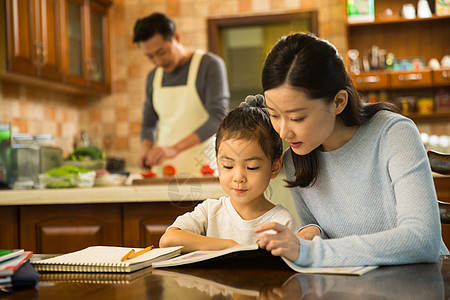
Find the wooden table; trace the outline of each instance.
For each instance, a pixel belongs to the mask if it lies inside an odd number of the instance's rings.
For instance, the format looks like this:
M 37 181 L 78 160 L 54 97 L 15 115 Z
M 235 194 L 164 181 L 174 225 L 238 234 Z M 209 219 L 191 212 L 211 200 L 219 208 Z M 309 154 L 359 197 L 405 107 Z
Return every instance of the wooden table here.
M 153 270 L 149 268 L 121 277 L 122 283 L 103 282 L 97 277 L 98 283 L 94 282 L 94 274 L 90 274 L 92 279 L 80 274 L 78 278 L 57 279 L 59 273 L 41 273 L 40 281 L 35 289 L 16 291 L 12 294 L 0 296 L 0 299 L 91 299 L 99 300 L 106 299 L 158 299 L 165 300 L 180 299 L 184 300 L 195 299 L 338 299 L 446 299 L 450 296 L 450 256 L 442 256 L 436 264 L 423 264 L 381 267 L 362 276 L 322 275 L 307 275 L 297 274 L 288 270 L 273 270 L 261 268 L 249 269 L 179 269 L 169 268 Z

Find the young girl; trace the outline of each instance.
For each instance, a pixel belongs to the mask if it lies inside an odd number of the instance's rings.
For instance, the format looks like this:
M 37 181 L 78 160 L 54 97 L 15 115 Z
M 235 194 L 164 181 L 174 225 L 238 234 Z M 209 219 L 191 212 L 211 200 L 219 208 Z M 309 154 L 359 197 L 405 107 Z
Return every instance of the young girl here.
M 264 194 L 270 180 L 276 177 L 281 167 L 282 141 L 271 125 L 267 110 L 263 108 L 263 97 L 250 97 L 237 108 L 229 112 L 222 122 L 217 132 L 215 149 L 219 175 L 220 184 L 228 196 L 218 199 L 207 199 L 197 206 L 194 211 L 178 217 L 161 238 L 159 247 L 167 247 L 177 245 L 184 245 L 183 252 L 188 252 L 196 250 L 218 250 L 240 245 L 255 243 L 257 235 L 253 229 L 259 225 L 272 221 L 282 224 L 287 230 L 292 231 L 297 229 L 297 224 L 293 217 L 283 206 L 272 203 Z
M 429 162 L 417 128 L 412 121 L 392 111 L 391 106 L 381 103 L 371 105 L 361 103 L 357 92 L 335 47 L 328 42 L 308 34 L 294 34 L 283 38 L 273 47 L 264 64 L 262 80 L 266 103 L 273 126 L 280 136 L 290 144 L 290 150 L 286 152 L 283 158 L 287 178 L 301 223 L 314 223 L 320 226 L 326 239 L 315 236 L 311 242 L 297 237 L 284 226 L 274 222 L 260 226 L 254 232 L 261 233 L 267 229 L 275 230 L 277 234 L 261 234 L 259 245 L 302 266 L 329 266 L 382 265 L 435 262 L 440 254 L 450 254 L 442 241 L 438 206 Z

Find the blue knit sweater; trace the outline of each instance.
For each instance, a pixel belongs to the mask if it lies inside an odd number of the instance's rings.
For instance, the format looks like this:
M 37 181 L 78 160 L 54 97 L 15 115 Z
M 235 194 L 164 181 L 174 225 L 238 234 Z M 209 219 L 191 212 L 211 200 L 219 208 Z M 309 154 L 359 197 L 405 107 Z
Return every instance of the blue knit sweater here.
M 300 239 L 300 252 L 296 264 L 303 266 L 344 266 L 367 265 L 390 265 L 429 262 L 435 262 L 440 254 L 450 254 L 442 241 L 438 205 L 429 162 L 417 128 L 412 121 L 400 115 L 387 111 L 379 111 L 368 124 L 361 126 L 351 140 L 340 148 L 329 152 L 319 152 L 319 173 L 316 183 L 310 188 L 292 188 L 291 192 L 301 224 L 318 224 L 323 231 L 325 238 L 316 237 L 311 241 Z M 287 179 L 294 180 L 295 174 L 290 150 L 284 154 L 284 163 Z

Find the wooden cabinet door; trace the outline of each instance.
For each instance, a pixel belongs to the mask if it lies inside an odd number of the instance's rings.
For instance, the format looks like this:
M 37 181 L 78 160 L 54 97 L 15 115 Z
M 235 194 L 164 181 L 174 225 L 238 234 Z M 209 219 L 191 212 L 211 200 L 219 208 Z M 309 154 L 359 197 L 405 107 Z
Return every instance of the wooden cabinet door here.
M 59 5 L 59 0 L 36 0 L 36 19 L 37 41 L 40 55 L 39 62 L 39 76 L 43 78 L 58 81 L 62 80 L 60 45 L 60 28 Z
M 439 70 L 434 70 L 433 73 L 433 79 L 436 86 L 450 86 L 450 68 L 442 68 Z
M 36 9 L 34 0 L 6 0 L 7 34 L 7 66 L 8 70 L 32 76 L 38 76 L 38 68 L 39 58 L 36 38 L 35 17 L 35 11 Z
M 107 7 L 96 2 L 90 1 L 90 14 L 89 18 L 90 22 L 90 50 L 89 48 L 90 57 L 88 58 L 89 74 L 90 83 L 95 90 L 106 92 L 109 90 L 110 80 L 110 73 L 109 28 L 108 8 Z
M 78 250 L 93 245 L 105 245 L 120 246 L 122 241 L 121 210 L 120 204 L 82 204 L 78 205 L 56 205 L 24 206 L 20 207 L 20 247 L 38 253 L 65 253 Z
M 61 2 L 61 28 L 62 44 L 61 42 L 63 71 L 65 75 L 65 81 L 69 84 L 84 88 L 87 88 L 88 84 L 87 75 L 87 67 L 86 58 L 88 54 L 87 39 L 86 35 L 88 34 L 86 26 L 87 23 L 85 10 L 86 8 L 84 0 L 66 0 Z
M 133 247 L 145 247 L 150 245 L 159 246 L 159 240 L 167 228 L 169 226 L 174 222 L 177 216 L 192 211 L 199 202 L 195 201 L 191 202 L 189 201 L 176 203 L 170 202 L 136 203 L 123 205 L 123 236 L 124 246 Z
M 105 92 L 109 91 L 110 75 L 109 34 L 109 17 L 108 13 L 110 3 L 105 1 L 67 0 L 62 3 L 62 37 L 63 64 L 67 83 L 96 91 Z
M 18 206 L 2 206 L 0 209 L 0 249 L 15 249 L 19 248 L 19 242 L 18 235 L 19 237 L 18 228 Z
M 62 79 L 60 64 L 59 39 L 59 18 L 58 1 L 54 0 L 7 0 L 8 59 L 8 70 L 35 77 L 41 77 L 58 81 Z
M 432 80 L 431 71 L 427 70 L 422 71 L 406 71 L 391 73 L 391 88 L 405 88 L 426 87 L 432 87 Z
M 357 89 L 363 91 L 363 90 L 380 89 L 384 89 L 388 88 L 388 74 L 385 72 L 379 72 L 373 71 L 371 72 L 364 72 L 358 75 L 352 74 L 352 78 L 355 85 Z

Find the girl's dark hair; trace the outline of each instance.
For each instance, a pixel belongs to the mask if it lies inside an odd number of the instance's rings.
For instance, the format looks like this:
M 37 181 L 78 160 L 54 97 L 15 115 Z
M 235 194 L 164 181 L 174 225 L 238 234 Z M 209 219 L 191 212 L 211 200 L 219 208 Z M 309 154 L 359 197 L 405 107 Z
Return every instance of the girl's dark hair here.
M 265 61 L 262 73 L 262 83 L 264 91 L 270 90 L 285 84 L 299 88 L 313 101 L 320 98 L 328 103 L 332 102 L 338 91 L 345 90 L 348 94 L 348 103 L 342 112 L 338 115 L 343 121 L 346 126 L 362 125 L 367 123 L 378 111 L 383 110 L 398 111 L 397 107 L 390 103 L 382 103 L 366 104 L 361 102 L 359 95 L 346 69 L 343 61 L 336 48 L 330 43 L 311 34 L 299 33 L 282 37 L 272 48 Z M 305 155 L 297 155 L 290 149 L 296 172 L 296 180 L 287 182 L 289 187 L 307 187 L 313 185 L 317 177 L 319 170 L 318 164 L 317 149 Z
M 241 103 L 238 107 L 229 112 L 222 121 L 216 134 L 215 149 L 217 155 L 219 146 L 221 142 L 231 139 L 243 139 L 251 141 L 257 141 L 265 154 L 270 158 L 272 162 L 281 157 L 283 152 L 282 140 L 271 124 L 270 117 L 264 103 L 264 97 L 260 95 L 250 96 L 246 97 L 245 101 Z
M 151 38 L 157 34 L 161 34 L 164 40 L 170 41 L 174 34 L 176 29 L 175 24 L 172 20 L 165 15 L 160 13 L 152 13 L 152 14 L 144 18 L 137 20 L 134 27 L 133 34 L 133 43 L 145 41 Z

